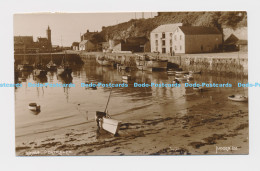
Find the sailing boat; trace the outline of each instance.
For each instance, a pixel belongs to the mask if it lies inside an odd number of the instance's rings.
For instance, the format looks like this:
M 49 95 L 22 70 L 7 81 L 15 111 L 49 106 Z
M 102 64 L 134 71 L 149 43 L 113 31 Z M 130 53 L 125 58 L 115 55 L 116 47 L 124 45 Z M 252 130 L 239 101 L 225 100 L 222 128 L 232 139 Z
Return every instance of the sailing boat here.
M 42 64 L 42 60 L 40 63 L 41 64 L 36 65 L 35 69 L 33 71 L 34 76 L 41 77 L 48 75 L 47 74 L 47 72 L 44 68 Z M 39 56 L 38 57 L 39 59 Z
M 47 67 L 49 71 L 53 71 L 57 70 L 57 65 L 53 62 L 52 57 L 52 53 L 51 56 L 51 60 L 47 65 Z
M 101 129 L 105 130 L 115 135 L 118 133 L 121 123 L 122 122 L 111 118 L 108 114 L 107 109 L 111 95 L 112 90 L 112 86 L 111 89 L 108 99 L 106 107 L 104 112 L 98 111 L 96 111 L 95 121 L 97 122 L 98 130 Z
M 64 63 L 63 59 L 61 64 L 57 69 L 57 74 L 60 75 L 71 76 L 72 70 L 69 66 L 68 61 L 65 65 Z M 65 52 L 65 59 L 66 61 L 66 56 L 67 54 L 65 50 Z
M 33 65 L 31 65 L 27 62 L 25 60 L 25 53 L 23 56 L 23 60 L 21 65 L 20 63 L 17 67 L 17 70 L 20 71 L 32 71 L 33 69 Z

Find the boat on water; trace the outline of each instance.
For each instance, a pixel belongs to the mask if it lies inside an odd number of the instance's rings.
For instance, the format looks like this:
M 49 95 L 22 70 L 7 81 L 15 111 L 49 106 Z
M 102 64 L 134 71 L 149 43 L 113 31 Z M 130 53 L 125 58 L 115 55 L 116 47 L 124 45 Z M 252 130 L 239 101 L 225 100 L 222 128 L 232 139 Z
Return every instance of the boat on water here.
M 184 75 L 185 78 L 187 78 L 187 80 L 193 80 L 194 76 L 193 78 L 193 75 L 189 74 L 190 75 Z
M 248 97 L 241 95 L 232 95 L 228 97 L 228 99 L 233 101 L 240 102 L 247 102 L 248 101 Z
M 183 77 L 175 77 L 176 80 L 181 81 L 187 81 L 187 78 Z
M 27 62 L 26 62 L 25 58 L 25 54 L 23 57 L 22 64 L 18 64 L 17 66 L 17 70 L 20 71 L 32 71 L 34 68 L 34 66 L 30 64 Z
M 167 74 L 170 75 L 175 75 L 175 72 L 177 72 L 171 69 L 169 69 L 168 71 L 167 69 Z
M 26 64 L 19 64 L 17 67 L 18 71 L 32 71 L 34 67 L 32 66 L 34 65 Z
M 176 71 L 176 74 L 189 74 L 189 71 Z
M 104 56 L 102 57 L 97 57 L 96 60 L 99 65 L 104 66 L 111 66 L 112 62 L 111 64 L 111 61 L 107 60 Z
M 72 70 L 69 66 L 68 62 L 67 61 L 65 65 L 64 62 L 64 61 L 62 58 L 62 63 L 61 64 L 57 69 L 57 74 L 60 75 L 64 75 L 71 76 Z M 65 50 L 65 55 L 64 59 L 66 60 L 66 52 Z
M 36 103 L 29 103 L 28 108 L 29 110 L 34 111 L 40 111 L 40 105 Z
M 176 79 L 174 79 L 173 82 L 173 84 L 179 84 L 180 82 Z
M 138 55 L 138 58 L 136 58 L 136 65 L 138 69 L 143 71 L 148 70 L 148 71 L 161 70 L 167 70 L 168 60 L 163 60 L 159 59 L 159 57 L 155 59 L 146 55 L 142 56 Z
M 34 76 L 39 77 L 46 76 L 47 75 L 47 71 L 46 71 L 44 66 L 42 64 L 42 60 L 40 63 L 36 65 L 35 63 L 35 69 L 33 70 L 33 74 Z
M 203 87 L 193 87 L 193 90 L 196 91 L 203 91 Z
M 123 70 L 128 71 L 129 69 L 129 67 L 125 65 L 121 64 L 117 64 L 117 69 L 119 70 Z
M 201 74 L 201 71 L 189 71 L 190 74 Z
M 47 71 L 43 69 L 37 68 L 33 70 L 33 75 L 37 77 L 46 76 L 47 75 Z
M 131 75 L 123 75 L 122 78 L 124 80 L 131 80 Z
M 49 71 L 56 71 L 57 70 L 57 66 L 53 61 L 51 56 L 51 60 L 46 66 Z

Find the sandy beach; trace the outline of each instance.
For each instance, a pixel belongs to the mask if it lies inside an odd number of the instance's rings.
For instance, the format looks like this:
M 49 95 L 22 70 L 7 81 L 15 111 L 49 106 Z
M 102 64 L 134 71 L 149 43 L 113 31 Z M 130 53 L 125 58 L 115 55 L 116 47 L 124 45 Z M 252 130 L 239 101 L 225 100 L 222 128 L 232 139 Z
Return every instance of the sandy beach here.
M 174 101 L 165 101 L 151 105 L 144 106 L 127 113 L 113 116 L 113 118 L 123 121 L 117 136 L 113 136 L 105 131 L 97 132 L 96 124 L 93 119 L 87 121 L 82 120 L 82 123 L 53 131 L 49 131 L 16 137 L 16 156 L 60 156 L 111 155 L 201 155 L 205 154 L 212 155 L 235 154 L 249 154 L 248 119 L 248 103 L 244 103 L 229 101 L 223 94 L 215 95 L 213 100 L 209 93 L 205 92 L 199 100 L 195 100 L 199 94 L 194 94 L 183 96 L 188 103 L 178 104 Z

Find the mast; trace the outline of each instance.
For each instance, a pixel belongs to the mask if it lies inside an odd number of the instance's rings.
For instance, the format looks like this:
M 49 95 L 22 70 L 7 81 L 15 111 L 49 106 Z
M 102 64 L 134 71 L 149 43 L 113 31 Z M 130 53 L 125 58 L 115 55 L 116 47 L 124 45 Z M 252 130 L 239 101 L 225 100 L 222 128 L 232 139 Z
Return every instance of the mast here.
M 112 86 L 110 92 L 108 99 L 105 110 L 104 109 L 105 114 L 109 103 L 109 101 L 111 96 L 112 88 Z

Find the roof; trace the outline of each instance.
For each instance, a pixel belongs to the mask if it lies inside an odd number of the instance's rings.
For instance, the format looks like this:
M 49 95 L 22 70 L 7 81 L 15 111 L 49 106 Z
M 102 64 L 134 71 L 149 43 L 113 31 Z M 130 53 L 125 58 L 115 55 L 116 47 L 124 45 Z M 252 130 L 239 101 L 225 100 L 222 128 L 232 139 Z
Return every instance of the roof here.
M 72 46 L 78 46 L 79 44 L 79 42 L 74 42 L 73 41 Z
M 152 33 L 156 33 L 167 32 L 175 32 L 175 30 L 176 30 L 178 26 L 182 26 L 182 23 L 175 23 L 173 24 L 169 24 L 161 25 L 156 28 L 152 31 Z
M 80 44 L 87 44 L 85 43 L 89 42 L 93 44 L 91 41 L 87 40 L 84 40 L 79 43 Z
M 129 37 L 131 38 L 127 38 L 126 41 L 128 43 L 136 44 L 143 45 L 148 41 L 150 41 L 145 37 Z
M 235 43 L 238 45 L 247 45 L 248 43 L 248 41 L 246 40 L 239 40 Z
M 233 34 L 232 34 L 225 40 L 224 44 L 227 45 L 233 45 L 237 43 L 239 39 Z
M 221 34 L 221 32 L 215 27 L 210 27 L 194 26 L 181 26 L 179 27 L 185 35 L 199 35 L 214 34 Z

